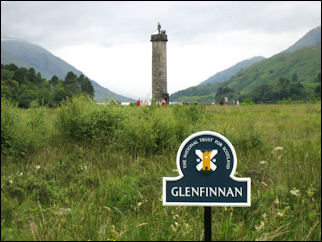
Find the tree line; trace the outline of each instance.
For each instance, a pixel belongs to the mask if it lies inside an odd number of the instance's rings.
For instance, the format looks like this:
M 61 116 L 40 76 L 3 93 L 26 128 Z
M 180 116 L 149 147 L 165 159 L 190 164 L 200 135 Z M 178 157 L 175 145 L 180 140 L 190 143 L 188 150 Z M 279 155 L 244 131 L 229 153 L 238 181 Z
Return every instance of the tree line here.
M 245 94 L 241 94 L 237 92 L 231 88 L 227 87 L 220 87 L 217 91 L 215 97 L 216 102 L 220 103 L 224 101 L 224 97 L 228 97 L 230 101 L 230 99 L 237 99 L 242 100 L 246 98 L 256 103 L 275 103 L 279 101 L 286 100 L 291 100 L 295 101 L 300 100 L 306 101 L 315 98 L 321 100 L 321 73 L 319 73 L 314 81 L 319 84 L 317 84 L 312 91 L 307 90 L 304 86 L 298 79 L 297 73 L 295 74 L 289 79 L 284 77 L 280 77 L 278 82 L 272 83 L 264 83 L 256 87 L 249 92 Z
M 40 105 L 45 105 L 49 107 L 57 107 L 61 101 L 73 96 L 74 95 L 82 93 L 94 99 L 94 88 L 90 80 L 82 74 L 78 76 L 72 72 L 68 72 L 63 80 L 59 79 L 55 74 L 50 80 L 43 78 L 39 72 L 37 74 L 34 68 L 30 68 L 18 67 L 14 64 L 5 65 L 1 64 L 1 96 L 12 100 L 18 103 L 18 106 L 22 108 L 29 108 L 32 102 L 36 102 Z

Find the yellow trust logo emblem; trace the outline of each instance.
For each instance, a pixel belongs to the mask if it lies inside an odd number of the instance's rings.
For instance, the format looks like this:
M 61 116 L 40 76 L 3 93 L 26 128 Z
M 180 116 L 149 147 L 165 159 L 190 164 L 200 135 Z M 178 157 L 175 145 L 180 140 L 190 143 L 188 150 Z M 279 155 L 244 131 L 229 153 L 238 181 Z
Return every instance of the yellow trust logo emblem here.
M 209 174 L 211 172 L 215 171 L 217 167 L 214 163 L 216 162 L 216 159 L 212 159 L 217 155 L 218 151 L 219 150 L 214 150 L 208 151 L 208 150 L 203 152 L 200 150 L 195 150 L 195 153 L 199 158 L 196 159 L 197 163 L 198 161 L 199 163 L 196 167 L 197 170 L 200 171 L 205 174 Z

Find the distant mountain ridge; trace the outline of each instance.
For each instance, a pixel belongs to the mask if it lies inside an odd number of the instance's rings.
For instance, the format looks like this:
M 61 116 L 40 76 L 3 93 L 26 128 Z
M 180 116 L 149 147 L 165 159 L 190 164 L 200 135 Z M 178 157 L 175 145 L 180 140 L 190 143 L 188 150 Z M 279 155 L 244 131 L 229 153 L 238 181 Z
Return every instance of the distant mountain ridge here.
M 311 30 L 307 33 L 301 38 L 297 41 L 294 44 L 284 51 L 285 52 L 292 52 L 301 48 L 306 47 L 317 45 L 321 43 L 321 26 L 319 26 Z
M 216 85 L 214 86 L 213 84 L 221 83 L 222 82 L 227 81 L 234 75 L 239 71 L 252 65 L 266 59 L 265 57 L 260 56 L 257 56 L 250 58 L 237 63 L 234 65 L 224 70 L 217 73 L 206 80 L 200 83 L 199 85 L 187 88 L 188 89 L 181 90 L 170 95 L 170 99 L 174 101 L 177 101 L 179 97 L 196 96 L 200 96 L 207 95 L 212 92 L 216 90 Z
M 267 58 L 260 56 L 256 56 L 251 58 L 250 58 L 237 63 L 238 64 L 233 65 L 233 66 L 226 69 L 217 73 L 206 80 L 200 83 L 199 85 L 203 85 L 203 84 L 220 82 L 228 80 L 236 73 L 241 70 L 241 69 L 246 68 L 256 63 L 265 59 Z
M 309 93 L 312 93 L 314 88 L 318 85 L 321 73 L 321 44 L 319 44 L 314 46 L 301 48 L 293 52 L 282 52 L 276 55 L 266 59 L 236 73 L 232 78 L 227 81 L 210 84 L 196 86 L 178 92 L 170 96 L 171 101 L 183 101 L 190 102 L 197 101 L 201 103 L 209 103 L 213 101 L 219 88 L 230 88 L 240 95 L 245 95 L 253 90 L 257 87 L 263 84 L 268 84 L 273 85 L 278 83 L 281 78 L 286 78 L 289 80 L 296 79 L 302 84 Z
M 5 38 L 7 39 L 1 39 L 1 64 L 9 64 L 13 63 L 20 67 L 30 68 L 32 67 L 38 72 L 40 72 L 43 77 L 47 79 L 51 79 L 54 74 L 61 79 L 64 79 L 67 73 L 71 71 L 78 76 L 82 74 L 86 75 L 65 61 L 46 50 L 38 45 L 30 43 L 24 40 Z M 91 80 L 93 86 L 95 91 L 95 100 L 100 101 L 104 101 L 108 95 L 108 99 L 115 99 L 121 102 L 133 102 L 134 100 L 130 98 L 117 94 L 113 92 L 108 89 L 101 86 L 95 81 Z
M 234 67 L 234 66 L 216 74 L 210 78 L 196 86 L 181 90 L 170 95 L 170 101 L 178 101 L 182 100 L 189 101 L 212 102 L 219 87 L 229 87 L 240 93 L 244 93 L 248 92 L 253 88 L 265 82 L 271 83 L 277 81 L 281 77 L 290 78 L 295 74 L 298 76 L 299 80 L 306 84 L 307 88 L 312 87 L 312 82 L 321 71 L 321 25 L 311 30 L 286 50 L 267 59 L 263 59 L 237 71 L 229 78 L 224 81 L 214 81 L 210 84 L 209 79 L 220 76 L 225 71 Z
M 308 87 L 316 80 L 318 74 L 321 73 L 321 44 L 318 45 L 300 48 L 292 52 L 282 52 L 263 61 L 255 64 L 246 69 L 243 69 L 222 85 L 224 87 L 228 87 L 237 90 L 241 93 L 247 93 L 257 86 L 264 83 L 271 83 L 278 82 L 280 77 L 291 79 L 295 74 L 298 80 L 304 85 Z

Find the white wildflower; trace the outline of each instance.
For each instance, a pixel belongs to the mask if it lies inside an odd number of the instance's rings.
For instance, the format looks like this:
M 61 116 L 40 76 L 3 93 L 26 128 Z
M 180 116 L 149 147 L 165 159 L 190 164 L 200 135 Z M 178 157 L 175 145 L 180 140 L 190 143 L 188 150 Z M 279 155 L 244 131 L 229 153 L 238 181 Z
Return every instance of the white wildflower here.
M 278 211 L 277 214 L 277 216 L 281 218 L 284 217 L 284 213 L 280 211 Z
M 260 231 L 264 229 L 265 224 L 262 220 L 260 224 L 261 225 L 255 226 L 256 231 Z
M 10 184 L 13 184 L 13 182 L 11 178 L 9 181 Z
M 60 208 L 58 212 L 56 213 L 61 216 L 69 214 L 71 211 L 71 209 L 69 208 Z
M 277 204 L 275 205 L 279 204 L 279 200 L 277 196 L 274 202 L 274 204 Z
M 259 162 L 261 163 L 259 164 L 263 165 L 267 163 L 267 161 L 263 160 Z
M 178 231 L 177 230 L 177 227 L 176 227 L 172 224 L 171 223 L 171 227 L 174 232 Z
M 136 226 L 139 227 L 147 225 L 149 223 L 142 223 L 138 225 Z
M 38 165 L 35 167 L 38 171 L 40 169 L 40 165 Z
M 174 220 L 179 218 L 179 215 L 177 214 L 176 213 L 173 217 Z
M 190 230 L 191 227 L 190 224 L 186 223 L 185 225 L 185 229 L 188 230 Z
M 266 187 L 269 186 L 263 181 L 262 180 L 261 184 Z
M 138 202 L 137 205 L 137 207 L 140 207 L 142 204 L 142 202 Z
M 107 206 L 103 206 L 103 208 L 104 208 L 109 212 L 111 212 L 111 208 Z
M 172 223 L 171 226 L 172 229 L 175 233 L 179 227 L 179 223 L 177 222 L 175 222 L 174 225 Z
M 88 168 L 86 165 L 82 165 L 80 166 L 81 170 L 87 170 Z
M 283 213 L 286 213 L 291 210 L 291 207 L 290 206 L 286 206 L 283 211 L 285 212 Z
M 295 196 L 300 196 L 300 191 L 298 189 L 294 188 L 291 190 L 290 189 L 290 193 Z
M 307 191 L 307 193 L 309 197 L 313 197 L 315 193 L 316 189 L 315 189 L 312 187 L 310 187 Z
M 274 152 L 279 150 L 283 150 L 283 147 L 279 146 L 278 146 L 274 148 L 273 151 Z

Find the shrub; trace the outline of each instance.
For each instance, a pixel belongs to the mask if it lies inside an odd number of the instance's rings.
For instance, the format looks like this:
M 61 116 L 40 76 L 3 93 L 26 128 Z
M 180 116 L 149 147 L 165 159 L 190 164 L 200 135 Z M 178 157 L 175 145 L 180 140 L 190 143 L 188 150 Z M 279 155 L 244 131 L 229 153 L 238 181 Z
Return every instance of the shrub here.
M 174 107 L 174 114 L 176 118 L 176 119 L 181 121 L 183 120 L 187 121 L 191 123 L 195 123 L 204 115 L 205 111 L 205 107 L 204 105 L 200 105 L 196 106 L 197 105 L 181 106 L 178 105 Z
M 44 120 L 45 114 L 45 108 L 41 107 L 37 107 L 29 109 L 28 112 L 17 107 L 17 105 L 13 103 L 8 100 L 2 99 L 1 102 L 1 154 L 6 155 L 13 156 L 17 158 L 19 156 L 24 156 L 28 153 L 32 152 L 39 148 L 44 146 L 49 134 Z
M 241 103 L 241 105 L 254 105 L 255 104 L 252 99 L 253 98 L 247 97 L 246 98 L 245 97 Z
M 95 102 L 86 96 L 76 96 L 71 99 L 66 101 L 61 105 L 56 123 L 62 135 L 71 139 L 77 142 L 89 142 L 94 140 L 109 143 L 113 138 L 114 134 L 122 122 L 123 115 L 120 111 L 120 107 L 113 105 L 99 106 L 95 104 Z
M 181 107 L 183 111 L 179 110 L 174 113 L 172 107 L 162 107 L 153 106 L 149 107 L 145 107 L 141 109 L 134 108 L 130 108 L 123 123 L 122 129 L 118 132 L 116 143 L 125 150 L 134 155 L 140 154 L 145 155 L 161 154 L 166 151 L 176 151 L 181 142 L 190 134 L 191 128 L 193 123 L 190 116 L 183 110 L 190 110 L 185 107 Z
M 15 127 L 14 127 L 18 120 L 18 116 L 16 112 L 16 107 L 17 105 L 13 103 L 6 99 L 1 98 L 1 154 L 5 154 L 9 153 L 14 141 L 15 135 Z
M 148 107 L 143 110 L 136 110 L 130 113 L 123 122 L 123 128 L 119 130 L 118 135 L 116 138 L 116 145 L 121 148 L 134 155 L 137 154 L 142 154 L 153 153 L 157 148 L 155 143 L 153 131 L 153 125 L 150 121 L 152 117 L 152 108 Z

